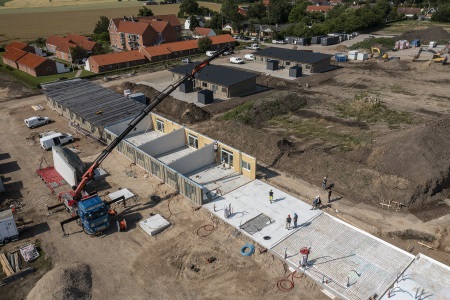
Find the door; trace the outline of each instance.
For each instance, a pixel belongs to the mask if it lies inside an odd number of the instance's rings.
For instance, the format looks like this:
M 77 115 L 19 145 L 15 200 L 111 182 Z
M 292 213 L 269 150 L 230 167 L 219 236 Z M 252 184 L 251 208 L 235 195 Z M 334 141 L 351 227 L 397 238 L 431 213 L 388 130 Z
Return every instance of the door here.
M 55 145 L 60 145 L 61 144 L 60 137 L 57 137 L 53 138 L 54 145 L 57 146 Z
M 221 160 L 222 164 L 224 161 L 228 166 L 228 167 L 232 168 L 233 166 L 233 156 L 232 152 L 227 151 L 222 149 L 221 154 Z

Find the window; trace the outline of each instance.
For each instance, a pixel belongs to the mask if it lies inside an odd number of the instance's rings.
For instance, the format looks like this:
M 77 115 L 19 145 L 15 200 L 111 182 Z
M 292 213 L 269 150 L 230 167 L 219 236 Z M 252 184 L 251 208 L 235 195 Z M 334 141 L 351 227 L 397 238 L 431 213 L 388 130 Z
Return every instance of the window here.
M 91 124 L 91 132 L 94 133 L 95 133 L 95 126 Z
M 51 67 L 47 67 L 47 71 L 51 71 Z
M 290 66 L 290 62 L 285 62 L 286 67 L 287 66 Z
M 264 58 L 262 57 L 261 56 L 260 61 L 264 61 Z
M 202 82 L 202 87 L 208 87 L 208 84 L 206 82 Z
M 188 145 L 191 147 L 198 149 L 198 138 L 195 136 L 191 134 L 188 134 Z
M 109 65 L 109 69 L 112 69 L 114 67 L 111 65 Z
M 227 93 L 227 88 L 226 87 L 222 87 L 222 93 Z
M 212 87 L 213 93 L 216 93 L 218 89 L 217 85 L 213 84 Z
M 156 119 L 158 120 L 156 120 L 157 126 L 157 130 L 159 131 L 164 132 L 164 121 Z
M 229 167 L 233 166 L 233 156 L 232 152 L 230 152 L 226 150 L 222 149 L 221 154 L 221 160 L 222 164 L 224 162 L 229 165 Z
M 250 164 L 250 163 L 247 162 L 242 160 L 242 168 L 247 170 L 250 171 L 250 167 L 251 169 Z

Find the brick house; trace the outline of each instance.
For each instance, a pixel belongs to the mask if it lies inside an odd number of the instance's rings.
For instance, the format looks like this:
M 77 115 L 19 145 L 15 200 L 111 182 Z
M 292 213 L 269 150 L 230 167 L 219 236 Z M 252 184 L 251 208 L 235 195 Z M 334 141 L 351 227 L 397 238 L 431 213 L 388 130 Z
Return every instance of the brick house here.
M 31 46 L 24 43 L 19 42 L 15 41 L 14 41 L 6 46 L 5 45 L 5 50 L 7 51 L 12 48 L 13 48 L 27 52 L 33 53 L 36 54 L 34 47 Z
M 151 46 L 163 43 L 173 42 L 177 41 L 179 32 L 178 29 L 182 26 L 172 26 L 172 24 L 181 24 L 171 20 L 165 21 L 159 16 L 153 16 L 153 18 L 145 17 L 140 17 L 134 18 L 133 16 L 130 18 L 124 17 L 121 19 L 112 19 L 110 22 L 109 29 L 110 41 L 112 46 L 118 49 L 135 50 L 145 46 Z
M 58 71 L 57 67 L 56 62 L 39 56 L 35 54 L 31 53 L 27 53 L 27 54 L 21 57 L 17 62 L 18 69 L 36 77 L 41 76 L 45 76 L 49 75 L 58 74 Z
M 193 32 L 192 35 L 194 38 L 200 38 L 206 36 L 210 37 L 212 36 L 216 36 L 216 34 L 214 30 L 210 28 L 200 27 L 196 27 Z
M 9 47 L 7 51 L 3 54 L 2 59 L 5 64 L 10 66 L 14 68 L 18 68 L 17 61 L 21 58 L 27 54 L 27 52 L 19 49 Z
M 104 72 L 124 68 L 140 65 L 148 62 L 146 57 L 141 53 L 137 50 L 133 50 L 129 51 L 119 52 L 114 53 L 98 55 L 93 55 L 87 59 L 85 69 L 97 73 Z
M 163 60 L 167 60 L 171 58 L 171 56 L 172 52 L 166 47 L 166 43 L 162 45 L 141 48 L 140 51 L 150 62 L 154 62 Z
M 73 58 L 70 50 L 78 46 L 85 50 L 88 55 L 92 54 L 94 51 L 98 50 L 102 47 L 95 42 L 90 40 L 86 37 L 72 34 L 68 34 L 66 37 L 52 36 L 48 37 L 46 42 L 46 46 L 47 50 L 54 53 L 57 58 L 69 61 L 71 61 L 74 59 L 80 59 L 84 57 L 79 57 Z

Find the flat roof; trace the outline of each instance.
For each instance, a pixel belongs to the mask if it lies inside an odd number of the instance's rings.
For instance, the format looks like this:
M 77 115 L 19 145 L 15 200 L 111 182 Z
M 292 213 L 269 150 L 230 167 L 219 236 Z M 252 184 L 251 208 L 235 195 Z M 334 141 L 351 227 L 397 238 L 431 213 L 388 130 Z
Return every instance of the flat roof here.
M 258 77 L 260 75 L 255 73 L 229 67 L 217 65 L 208 65 L 198 74 L 196 78 L 202 81 L 205 81 L 223 86 L 231 86 L 247 80 L 249 79 Z M 187 64 L 181 65 L 170 70 L 171 72 L 183 75 L 193 72 L 192 71 L 197 64 L 198 63 L 191 63 Z
M 284 60 L 289 61 L 293 61 L 305 63 L 311 63 L 311 64 L 330 58 L 332 55 L 320 53 L 316 53 L 307 51 L 287 49 L 283 48 L 274 47 L 271 47 L 259 50 L 252 54 L 262 56 Z
M 88 122 L 98 127 L 103 127 L 114 124 L 121 120 L 126 119 L 139 114 L 146 106 L 132 99 L 129 99 L 120 94 L 84 79 L 75 79 L 57 83 L 42 85 L 43 93 L 56 102 L 82 118 Z

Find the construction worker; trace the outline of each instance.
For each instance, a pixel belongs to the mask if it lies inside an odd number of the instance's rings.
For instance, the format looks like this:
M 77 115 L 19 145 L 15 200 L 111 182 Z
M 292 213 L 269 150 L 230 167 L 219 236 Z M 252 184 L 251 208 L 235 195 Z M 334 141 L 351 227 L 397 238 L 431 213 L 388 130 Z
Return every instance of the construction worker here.
M 286 219 L 286 229 L 290 229 L 291 222 L 291 218 L 289 214 L 288 217 Z
M 327 176 L 325 176 L 322 182 L 322 189 L 325 190 L 326 190 L 327 186 Z
M 320 208 L 321 204 L 322 204 L 321 201 L 319 194 L 318 197 L 317 195 L 313 202 L 313 205 L 312 210 L 314 210 L 318 208 Z
M 297 226 L 298 216 L 295 212 L 294 214 L 293 219 L 294 224 L 294 228 L 298 227 Z
M 331 197 L 332 193 L 331 187 L 328 191 L 328 203 L 332 202 L 331 201 Z
M 270 190 L 269 194 L 269 198 L 271 205 L 273 201 L 273 192 L 274 191 Z

